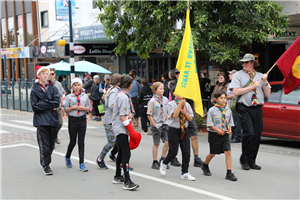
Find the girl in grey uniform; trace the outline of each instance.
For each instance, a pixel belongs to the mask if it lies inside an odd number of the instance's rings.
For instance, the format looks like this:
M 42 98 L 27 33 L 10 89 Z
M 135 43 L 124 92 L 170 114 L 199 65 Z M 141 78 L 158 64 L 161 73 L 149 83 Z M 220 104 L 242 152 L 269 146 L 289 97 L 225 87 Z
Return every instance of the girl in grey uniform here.
M 108 169 L 108 168 L 105 164 L 104 159 L 106 155 L 109 151 L 115 144 L 116 138 L 114 135 L 112 127 L 112 123 L 113 119 L 112 118 L 114 103 L 116 95 L 120 90 L 120 89 L 117 85 L 121 76 L 120 74 L 113 74 L 110 81 L 110 86 L 107 91 L 104 95 L 104 100 L 105 104 L 104 107 L 105 113 L 104 117 L 103 124 L 105 128 L 107 139 L 108 141 L 103 148 L 99 156 L 97 157 L 96 162 L 100 168 L 101 169 Z
M 128 138 L 129 134 L 128 130 L 130 126 L 133 129 L 131 124 L 129 120 L 133 119 L 133 116 L 135 112 L 128 92 L 131 90 L 133 80 L 131 76 L 126 75 L 122 76 L 119 82 L 120 91 L 117 93 L 114 104 L 113 115 L 113 121 L 112 123 L 113 131 L 117 139 L 118 149 L 118 154 L 116 164 L 116 173 L 113 180 L 113 183 L 123 183 L 124 179 L 122 179 L 121 172 L 122 167 L 124 172 L 125 177 L 125 181 L 122 189 L 129 190 L 134 190 L 140 186 L 131 181 L 129 174 L 129 162 L 131 154 L 129 146 Z
M 190 138 L 186 131 L 189 122 L 193 121 L 193 111 L 190 105 L 186 101 L 183 97 L 174 94 L 176 99 L 168 103 L 168 119 L 167 123 L 169 127 L 168 132 L 168 136 L 169 150 L 166 158 L 161 161 L 160 166 L 160 172 L 162 175 L 166 175 L 167 164 L 173 160 L 176 156 L 178 152 L 178 147 L 180 146 L 182 154 L 181 179 L 194 181 L 196 179 L 188 173 L 189 164 L 190 160 Z
M 211 160 L 216 154 L 225 153 L 226 160 L 227 172 L 225 179 L 233 181 L 236 181 L 237 179 L 231 171 L 232 161 L 231 154 L 231 150 L 229 136 L 231 133 L 231 127 L 234 126 L 233 120 L 232 113 L 230 109 L 226 107 L 227 95 L 225 91 L 220 90 L 215 93 L 215 99 L 216 103 L 215 106 L 211 107 L 208 112 L 207 117 L 207 125 L 209 133 L 208 138 L 210 149 L 210 153 L 206 157 L 205 162 L 202 167 L 205 176 L 211 176 L 211 173 L 209 169 L 208 165 Z
M 71 86 L 74 91 L 66 97 L 64 107 L 65 107 L 65 111 L 68 115 L 68 127 L 70 140 L 65 158 L 67 167 L 71 168 L 72 164 L 70 158 L 72 151 L 76 144 L 76 140 L 78 136 L 79 159 L 80 170 L 84 172 L 88 171 L 88 170 L 84 163 L 84 144 L 85 136 L 87 125 L 86 118 L 86 114 L 89 110 L 90 105 L 88 96 L 83 92 L 82 87 L 82 82 L 80 78 L 74 77 L 71 82 Z

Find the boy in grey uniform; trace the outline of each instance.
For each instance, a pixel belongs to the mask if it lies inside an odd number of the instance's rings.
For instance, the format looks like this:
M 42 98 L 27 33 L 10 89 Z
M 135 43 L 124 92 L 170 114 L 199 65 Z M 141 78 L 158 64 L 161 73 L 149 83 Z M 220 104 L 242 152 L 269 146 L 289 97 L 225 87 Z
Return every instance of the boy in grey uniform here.
M 178 95 L 174 94 L 176 99 L 168 103 L 168 119 L 167 123 L 169 127 L 168 132 L 169 151 L 165 159 L 161 161 L 160 168 L 160 172 L 162 175 L 166 175 L 167 164 L 173 160 L 176 156 L 178 152 L 178 146 L 180 146 L 182 152 L 181 179 L 194 181 L 195 177 L 191 176 L 188 172 L 189 165 L 190 159 L 190 139 L 189 135 L 185 132 L 188 126 L 188 123 L 192 121 L 193 117 L 193 111 L 191 107 L 184 98 Z
M 159 82 L 157 82 L 152 85 L 152 89 L 154 94 L 152 98 L 149 101 L 147 107 L 148 105 L 147 114 L 148 118 L 152 126 L 151 129 L 153 140 L 154 146 L 153 144 L 152 152 L 153 158 L 152 169 L 159 169 L 159 164 L 157 160 L 158 149 L 159 145 L 161 139 L 164 144 L 160 161 L 164 159 L 168 150 L 169 147 L 168 142 L 168 134 L 167 136 L 168 127 L 166 119 L 167 119 L 167 106 L 169 102 L 167 98 L 163 96 L 164 91 L 164 87 L 163 83 Z
M 71 168 L 72 164 L 70 158 L 72 151 L 76 144 L 76 140 L 78 136 L 78 140 L 79 158 L 80 170 L 84 172 L 88 171 L 88 170 L 84 163 L 84 143 L 86 130 L 87 126 L 86 117 L 86 113 L 88 112 L 90 105 L 88 96 L 82 92 L 82 82 L 80 78 L 76 77 L 72 79 L 71 84 L 73 92 L 66 97 L 64 106 L 68 115 L 68 127 L 70 140 L 65 158 L 67 167 Z
M 215 98 L 216 102 L 215 106 L 211 107 L 208 112 L 207 117 L 207 125 L 209 133 L 208 138 L 210 149 L 210 153 L 206 157 L 205 162 L 202 167 L 205 176 L 211 176 L 211 173 L 209 169 L 208 165 L 211 160 L 216 154 L 225 153 L 226 160 L 227 172 L 225 179 L 233 181 L 236 181 L 237 179 L 231 171 L 232 160 L 231 155 L 231 149 L 230 145 L 229 134 L 231 134 L 231 127 L 234 126 L 233 120 L 232 113 L 230 109 L 226 107 L 227 96 L 225 91 L 220 90 L 215 93 Z
M 267 81 L 268 75 L 257 72 L 253 68 L 259 65 L 252 54 L 247 53 L 243 58 L 244 59 L 237 61 L 243 64 L 243 69 L 236 73 L 235 74 L 230 85 L 230 88 L 233 92 L 235 96 L 241 96 L 237 104 L 237 110 L 241 117 L 241 123 L 243 131 L 242 146 L 242 154 L 240 158 L 240 162 L 242 169 L 247 170 L 252 169 L 259 170 L 262 168 L 256 164 L 256 159 L 258 152 L 260 143 L 261 133 L 263 129 L 262 108 L 264 101 L 264 96 L 269 97 L 271 92 L 270 88 L 271 88 Z

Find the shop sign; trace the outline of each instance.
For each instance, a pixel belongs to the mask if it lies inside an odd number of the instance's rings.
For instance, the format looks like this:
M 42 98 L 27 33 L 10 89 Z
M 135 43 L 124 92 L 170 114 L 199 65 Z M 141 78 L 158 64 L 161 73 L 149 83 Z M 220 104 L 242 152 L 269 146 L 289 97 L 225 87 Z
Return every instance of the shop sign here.
M 33 53 L 33 57 L 60 57 L 64 56 L 65 52 L 64 51 L 65 47 L 62 47 L 58 45 L 56 41 L 52 41 L 48 42 L 42 42 L 41 41 L 40 46 L 36 46 L 32 48 Z
M 74 55 L 114 55 L 114 53 L 113 51 L 115 47 L 115 44 L 81 44 L 79 45 L 75 45 L 74 48 Z M 68 43 L 65 47 L 66 56 L 69 56 L 69 46 Z
M 7 48 L 1 49 L 1 57 L 5 57 L 9 59 L 16 58 L 29 58 L 31 57 L 30 52 L 30 48 L 28 47 L 22 47 L 18 48 Z
M 300 35 L 300 28 L 289 28 L 285 30 L 281 36 L 269 35 L 268 36 L 268 41 L 293 41 L 297 39 Z
M 56 20 L 57 21 L 69 21 L 69 6 L 68 4 L 70 1 L 56 0 L 55 2 Z M 75 1 L 71 1 L 72 18 L 73 23 L 75 20 L 76 22 L 76 3 Z
M 103 25 L 96 25 L 94 26 L 82 27 L 78 28 L 74 28 L 73 31 L 73 35 L 74 40 L 90 39 L 97 38 L 106 38 L 105 36 L 104 29 Z

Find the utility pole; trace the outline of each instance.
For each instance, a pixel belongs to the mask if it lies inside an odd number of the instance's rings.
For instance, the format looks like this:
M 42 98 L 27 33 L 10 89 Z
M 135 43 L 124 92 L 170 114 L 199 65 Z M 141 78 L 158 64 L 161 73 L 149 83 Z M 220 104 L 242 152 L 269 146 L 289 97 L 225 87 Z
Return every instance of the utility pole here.
M 71 0 L 68 1 L 69 7 L 68 5 L 69 9 L 69 21 L 70 37 L 69 48 L 70 56 L 70 60 L 71 76 L 71 80 L 75 77 L 75 73 L 74 58 L 74 47 L 73 38 L 72 21 L 72 13 L 71 4 Z

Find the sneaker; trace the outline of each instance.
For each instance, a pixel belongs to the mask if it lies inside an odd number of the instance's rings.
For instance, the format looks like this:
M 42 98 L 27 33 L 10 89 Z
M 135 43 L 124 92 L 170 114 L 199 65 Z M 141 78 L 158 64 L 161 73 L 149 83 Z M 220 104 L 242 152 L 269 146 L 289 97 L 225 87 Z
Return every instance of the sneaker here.
M 70 158 L 66 158 L 66 157 L 65 155 L 66 166 L 69 168 L 73 167 L 72 166 L 71 159 Z
M 116 157 L 114 155 L 110 154 L 109 157 L 113 162 L 116 162 Z
M 53 172 L 50 167 L 51 166 L 47 165 L 43 167 L 44 169 L 44 174 L 47 175 L 52 175 L 53 173 Z
M 181 165 L 177 158 L 176 157 L 171 161 L 171 165 L 174 166 L 178 167 L 181 166 Z
M 92 118 L 92 121 L 97 121 L 97 120 L 96 116 L 93 120 Z
M 125 178 L 122 176 L 117 176 L 119 177 L 115 176 L 114 175 L 113 183 L 116 184 L 120 184 L 125 182 Z
M 56 144 L 60 144 L 61 143 L 59 139 L 57 138 L 55 142 Z
M 133 171 L 133 168 L 129 166 L 129 171 Z
M 84 172 L 87 172 L 88 170 L 88 169 L 83 162 L 82 164 L 81 162 L 80 166 L 80 170 Z
M 95 163 L 96 161 L 96 163 L 100 168 L 101 169 L 108 169 L 108 168 L 105 164 L 104 160 L 99 161 L 98 158 L 100 157 L 97 157 Z
M 261 167 L 255 164 L 249 164 L 249 166 L 251 169 L 260 170 L 261 168 Z
M 167 165 L 167 169 L 169 169 L 170 168 L 168 163 Z M 161 158 L 158 164 L 161 163 L 162 159 Z
M 209 169 L 208 165 L 204 164 L 203 165 L 201 168 L 204 174 L 204 175 L 209 176 L 211 176 L 211 173 Z
M 194 159 L 194 166 L 197 167 L 202 167 L 204 163 L 201 159 L 202 158 L 196 158 L 198 159 Z
M 160 166 L 160 173 L 163 175 L 167 174 L 166 173 L 167 165 L 163 164 L 163 161 L 161 161 Z
M 133 190 L 139 187 L 139 185 L 134 183 L 130 180 L 126 182 L 124 182 L 123 189 L 126 190 Z
M 101 118 L 97 118 L 96 122 L 97 121 L 101 121 L 102 119 Z
M 153 169 L 157 169 L 157 171 L 160 167 L 158 162 L 156 161 L 155 163 L 154 161 L 151 167 Z
M 192 176 L 188 173 L 183 174 L 181 175 L 181 179 L 186 180 L 195 181 L 195 177 Z
M 233 173 L 229 173 L 228 175 L 227 173 L 225 179 L 228 180 L 233 181 L 237 181 L 237 179 L 234 175 Z
M 248 163 L 244 163 L 240 161 L 241 166 L 243 170 L 249 170 L 250 168 L 250 167 Z

